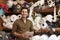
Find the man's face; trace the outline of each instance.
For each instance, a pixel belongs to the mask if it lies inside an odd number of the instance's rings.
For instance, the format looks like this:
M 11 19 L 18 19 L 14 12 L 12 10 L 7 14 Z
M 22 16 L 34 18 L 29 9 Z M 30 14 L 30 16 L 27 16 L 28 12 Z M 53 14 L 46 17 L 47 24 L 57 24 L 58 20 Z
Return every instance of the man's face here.
M 27 18 L 28 14 L 28 10 L 26 9 L 22 9 L 21 14 L 23 18 Z

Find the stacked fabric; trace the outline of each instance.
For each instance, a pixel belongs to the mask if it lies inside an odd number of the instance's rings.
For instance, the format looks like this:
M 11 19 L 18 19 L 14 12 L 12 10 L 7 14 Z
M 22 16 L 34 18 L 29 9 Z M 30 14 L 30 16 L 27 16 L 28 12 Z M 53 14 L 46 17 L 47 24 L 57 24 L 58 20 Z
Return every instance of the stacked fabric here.
M 56 36 L 58 35 L 53 34 L 49 36 L 45 34 L 41 35 L 37 35 L 32 37 L 31 40 L 60 40 L 60 35 Z

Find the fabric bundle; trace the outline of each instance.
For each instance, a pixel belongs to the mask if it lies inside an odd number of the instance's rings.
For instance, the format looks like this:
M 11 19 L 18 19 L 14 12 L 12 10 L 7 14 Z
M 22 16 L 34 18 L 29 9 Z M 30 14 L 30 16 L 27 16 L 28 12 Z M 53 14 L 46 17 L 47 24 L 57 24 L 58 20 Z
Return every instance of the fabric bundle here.
M 6 4 L 0 4 L 0 8 L 2 8 L 6 14 L 7 12 L 8 14 L 8 8 Z

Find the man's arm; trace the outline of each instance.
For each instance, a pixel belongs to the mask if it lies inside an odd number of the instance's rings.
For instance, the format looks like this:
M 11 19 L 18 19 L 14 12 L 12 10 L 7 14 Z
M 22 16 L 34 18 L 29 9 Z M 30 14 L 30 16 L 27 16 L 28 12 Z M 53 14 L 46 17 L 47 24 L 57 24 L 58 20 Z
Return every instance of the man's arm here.
M 13 32 L 13 35 L 16 37 L 23 37 L 25 35 L 15 32 Z
M 34 35 L 34 31 L 32 21 L 31 24 L 30 31 L 33 32 Z
M 18 25 L 17 27 L 17 22 L 16 20 L 13 24 L 12 33 L 15 37 L 22 37 L 22 34 L 16 32 L 17 30 Z
M 18 25 L 17 27 L 18 23 L 19 22 L 14 22 L 12 30 L 12 34 L 16 37 L 23 38 L 29 38 L 27 37 L 29 36 L 24 33 L 21 34 L 17 32 L 18 28 L 17 30 Z M 20 32 L 21 32 L 21 31 L 20 30 Z

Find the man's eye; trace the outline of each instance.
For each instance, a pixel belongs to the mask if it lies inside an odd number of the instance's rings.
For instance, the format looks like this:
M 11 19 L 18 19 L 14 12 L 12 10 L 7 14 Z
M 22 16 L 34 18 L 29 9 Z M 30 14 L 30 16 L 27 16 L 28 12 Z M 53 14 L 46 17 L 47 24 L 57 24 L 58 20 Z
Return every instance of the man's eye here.
M 25 13 L 27 13 L 26 11 Z

